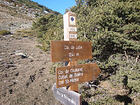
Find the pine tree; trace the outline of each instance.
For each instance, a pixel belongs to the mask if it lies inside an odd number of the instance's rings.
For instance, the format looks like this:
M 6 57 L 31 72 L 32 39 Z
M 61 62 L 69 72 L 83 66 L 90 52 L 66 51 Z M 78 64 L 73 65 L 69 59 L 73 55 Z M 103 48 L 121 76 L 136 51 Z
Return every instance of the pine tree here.
M 140 1 L 138 0 L 112 0 L 114 1 L 108 0 L 84 0 L 86 1 L 82 1 L 80 8 L 79 6 L 71 8 L 72 11 L 77 13 L 78 31 L 79 38 L 82 40 L 90 40 L 94 43 L 93 44 L 94 55 L 101 55 L 105 54 L 105 56 L 109 56 L 114 53 L 122 53 L 125 51 L 132 54 L 137 55 L 140 51 L 140 5 Z

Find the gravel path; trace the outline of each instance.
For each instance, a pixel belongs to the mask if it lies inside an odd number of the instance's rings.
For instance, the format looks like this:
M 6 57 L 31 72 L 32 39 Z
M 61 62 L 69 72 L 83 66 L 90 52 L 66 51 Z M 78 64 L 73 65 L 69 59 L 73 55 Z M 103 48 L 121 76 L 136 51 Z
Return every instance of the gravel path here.
M 55 75 L 51 74 L 50 73 L 50 68 L 52 64 L 50 61 L 50 55 L 42 51 L 38 48 L 36 47 L 37 43 L 35 39 L 33 38 L 14 38 L 10 36 L 1 36 L 0 39 L 0 105 L 54 105 L 57 103 L 53 96 L 52 91 L 51 89 L 53 84 L 55 81 Z

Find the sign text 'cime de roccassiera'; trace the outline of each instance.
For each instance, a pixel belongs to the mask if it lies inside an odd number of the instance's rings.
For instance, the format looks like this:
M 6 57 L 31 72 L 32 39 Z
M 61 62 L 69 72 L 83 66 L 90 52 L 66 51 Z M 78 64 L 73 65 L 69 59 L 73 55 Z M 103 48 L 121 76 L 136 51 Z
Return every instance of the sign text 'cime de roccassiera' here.
M 93 80 L 97 78 L 100 72 L 100 70 L 96 63 L 91 63 L 93 64 L 83 64 L 74 66 L 70 66 L 62 67 L 56 69 L 57 80 L 56 81 L 56 86 L 57 88 L 61 87 L 68 86 L 80 83 L 89 81 Z
M 75 61 L 79 60 L 92 59 L 92 49 L 91 42 L 74 41 L 51 41 L 51 52 L 52 62 L 68 61 Z

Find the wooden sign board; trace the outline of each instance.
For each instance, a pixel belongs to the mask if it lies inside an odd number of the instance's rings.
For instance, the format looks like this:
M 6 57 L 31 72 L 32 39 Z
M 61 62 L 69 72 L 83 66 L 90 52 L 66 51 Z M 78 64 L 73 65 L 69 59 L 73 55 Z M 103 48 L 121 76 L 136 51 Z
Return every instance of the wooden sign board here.
M 68 61 L 75 61 L 79 60 L 92 59 L 92 49 L 91 42 L 74 41 L 51 41 L 51 54 L 52 62 Z
M 52 88 L 53 93 L 56 99 L 62 103 L 62 104 L 67 105 L 80 105 L 81 103 L 81 95 L 79 93 L 72 91 L 70 91 L 63 87 L 61 88 L 56 88 L 56 84 L 54 84 Z
M 94 80 L 97 78 L 101 70 L 99 68 L 96 63 L 92 63 L 94 64 L 84 64 L 73 66 L 69 66 L 57 68 L 56 71 L 57 78 L 56 82 L 56 86 L 57 88 L 62 87 L 74 85 L 80 83 L 89 81 Z

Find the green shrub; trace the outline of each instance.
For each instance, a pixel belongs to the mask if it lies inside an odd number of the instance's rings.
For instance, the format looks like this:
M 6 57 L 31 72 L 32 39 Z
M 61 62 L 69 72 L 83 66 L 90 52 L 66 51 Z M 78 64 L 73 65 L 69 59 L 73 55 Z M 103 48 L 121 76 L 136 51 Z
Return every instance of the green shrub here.
M 130 89 L 132 89 L 132 93 L 129 93 L 133 96 L 134 91 L 135 92 L 140 93 L 140 74 L 140 64 L 139 59 L 136 63 L 136 56 L 138 56 L 140 51 L 140 1 L 138 0 L 112 0 L 114 1 L 108 0 L 75 0 L 77 4 L 77 6 L 72 7 L 71 10 L 77 14 L 78 39 L 91 41 L 93 44 L 93 53 L 94 59 L 99 65 L 101 69 L 100 80 L 110 80 L 110 81 L 114 86 L 118 87 L 124 85 L 124 79 L 125 75 L 128 78 L 126 87 Z M 92 105 L 99 105 L 106 104 L 104 105 L 115 104 L 116 100 L 111 97 L 106 98 L 108 99 L 104 99 L 98 98 L 100 99 L 94 102 L 91 102 Z M 125 51 L 129 55 L 125 55 Z M 85 92 L 86 93 L 87 89 Z M 109 93 L 108 96 L 110 95 Z M 95 95 L 94 98 L 96 97 Z M 90 99 L 92 98 L 87 98 Z
M 11 32 L 6 30 L 1 30 L 0 33 L 0 35 L 6 35 L 11 34 Z
M 50 70 L 50 74 L 51 74 L 55 75 L 56 73 L 56 68 L 64 66 L 63 65 L 63 63 L 53 63 L 51 69 Z
M 37 19 L 33 24 L 33 29 L 36 33 L 40 43 L 43 45 L 41 47 L 44 51 L 48 51 L 50 48 L 50 41 L 53 40 L 62 40 L 63 38 L 63 20 L 62 15 L 50 14 L 43 16 Z
M 137 58 L 130 56 L 129 57 L 128 62 L 127 60 L 125 56 L 126 55 L 120 54 L 115 55 L 117 54 L 113 55 L 113 56 L 109 58 L 109 62 L 114 62 L 118 64 L 119 65 L 116 71 L 116 74 L 111 76 L 110 78 L 111 82 L 115 85 L 122 85 L 125 83 L 121 82 L 124 80 L 124 76 L 127 76 L 128 77 L 126 86 L 132 89 L 133 92 L 140 92 L 140 67 L 139 62 L 136 63 L 135 59 Z
M 107 0 L 76 0 L 78 6 L 71 8 L 72 11 L 77 13 L 77 18 L 78 34 L 78 38 L 81 40 L 88 40 L 93 42 L 93 55 L 99 58 L 102 58 L 99 60 L 108 60 L 108 57 L 115 53 L 124 53 L 125 50 L 129 53 L 136 53 L 140 52 L 140 17 L 139 13 L 140 9 L 140 1 L 138 0 L 117 0 L 113 1 Z

